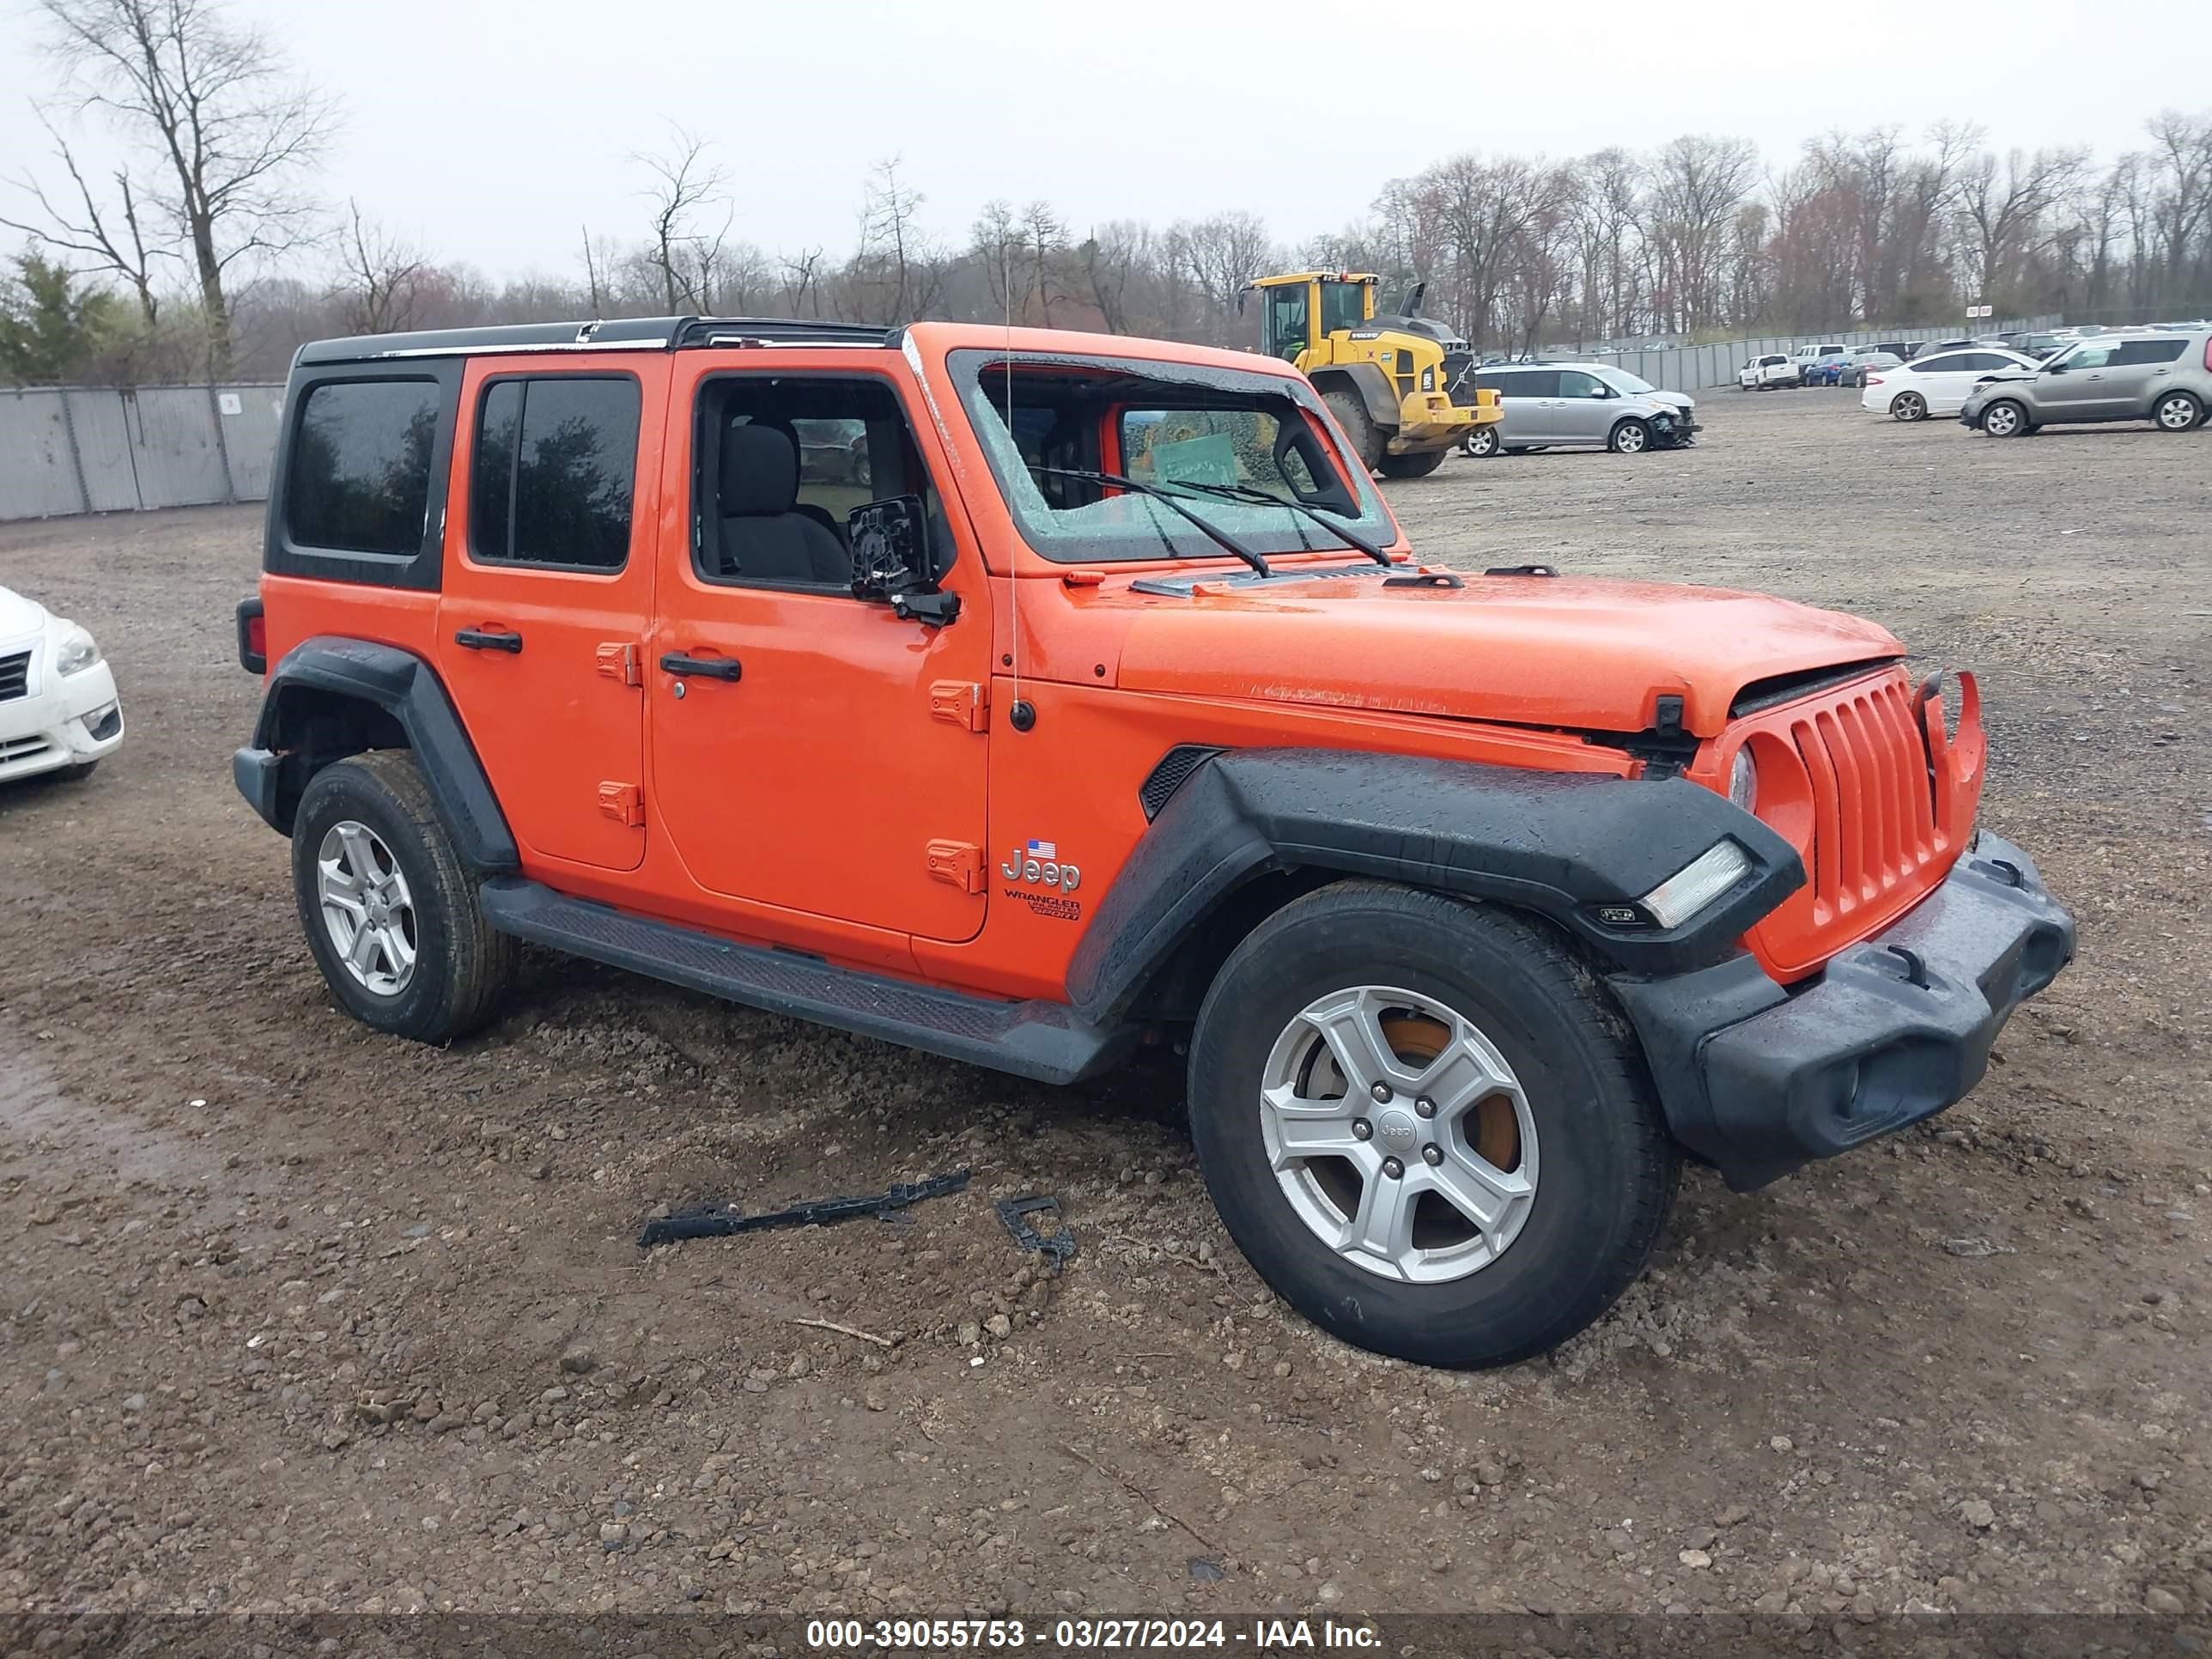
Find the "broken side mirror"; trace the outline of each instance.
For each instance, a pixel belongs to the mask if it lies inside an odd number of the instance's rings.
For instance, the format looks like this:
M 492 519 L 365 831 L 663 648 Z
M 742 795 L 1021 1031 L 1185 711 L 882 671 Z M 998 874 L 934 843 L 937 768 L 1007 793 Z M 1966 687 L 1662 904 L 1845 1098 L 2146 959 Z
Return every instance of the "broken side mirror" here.
M 853 510 L 847 518 L 847 532 L 853 563 L 852 591 L 857 599 L 889 602 L 896 615 L 939 627 L 951 622 L 960 611 L 958 595 L 941 592 L 937 586 L 937 568 L 932 556 L 927 513 L 921 496 L 908 495 L 872 501 Z

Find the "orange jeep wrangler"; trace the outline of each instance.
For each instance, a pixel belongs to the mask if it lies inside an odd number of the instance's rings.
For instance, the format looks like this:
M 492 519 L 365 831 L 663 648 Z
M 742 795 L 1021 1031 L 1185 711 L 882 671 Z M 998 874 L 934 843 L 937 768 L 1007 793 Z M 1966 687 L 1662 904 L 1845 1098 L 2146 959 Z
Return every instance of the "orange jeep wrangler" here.
M 1875 624 L 1754 594 L 1567 577 L 1540 566 L 1460 573 L 1421 563 L 1308 381 L 1280 362 L 1166 342 L 929 323 L 890 331 L 817 323 L 683 318 L 335 339 L 301 350 L 288 385 L 259 594 L 240 607 L 240 659 L 267 686 L 235 782 L 261 817 L 287 836 L 307 939 L 337 1000 L 376 1030 L 441 1042 L 490 1019 L 527 940 L 719 997 L 1056 1085 L 1094 1076 L 1152 1040 L 1188 1044 L 1188 1113 L 1206 1180 L 1231 1233 L 1265 1280 L 1314 1322 L 1352 1344 L 1435 1364 L 1498 1364 L 1558 1345 L 1615 1299 L 1653 1249 L 1684 1153 L 1743 1189 L 1937 1112 L 1976 1083 L 2004 1020 L 2069 960 L 2075 933 L 2025 853 L 1975 826 L 1985 749 L 1973 678 L 1909 678 L 1899 641 Z

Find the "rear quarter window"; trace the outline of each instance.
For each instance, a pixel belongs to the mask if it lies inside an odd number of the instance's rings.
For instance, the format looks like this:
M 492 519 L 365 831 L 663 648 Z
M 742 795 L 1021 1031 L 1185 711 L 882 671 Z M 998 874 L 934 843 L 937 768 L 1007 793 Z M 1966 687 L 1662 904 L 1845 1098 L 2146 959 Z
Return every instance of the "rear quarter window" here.
M 298 420 L 287 477 L 288 525 L 295 543 L 341 551 L 398 556 L 413 555 L 422 542 L 428 506 L 431 465 L 442 399 L 437 384 L 430 380 L 325 383 L 308 389 Z
M 434 590 L 441 585 L 448 477 L 463 365 L 458 357 L 397 365 L 344 362 L 296 367 L 286 387 L 263 565 L 273 574 L 391 587 Z

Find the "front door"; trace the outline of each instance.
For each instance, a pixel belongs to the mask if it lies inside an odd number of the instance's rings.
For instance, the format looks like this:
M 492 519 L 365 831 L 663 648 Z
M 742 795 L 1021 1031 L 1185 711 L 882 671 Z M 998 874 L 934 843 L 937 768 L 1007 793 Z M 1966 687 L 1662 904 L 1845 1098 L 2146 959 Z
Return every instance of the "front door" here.
M 2127 382 L 2132 375 L 2140 386 L 2143 371 L 2119 368 L 2112 363 L 2119 348 L 2117 342 L 2084 343 L 2065 356 L 2059 373 L 2046 371 L 2039 376 L 2035 388 L 2040 419 L 2053 422 L 2083 422 L 2112 418 L 2126 407 L 2130 400 Z
M 644 856 L 641 654 L 655 573 L 652 550 L 660 432 L 641 413 L 660 409 L 665 357 L 595 359 L 592 372 L 517 372 L 495 362 L 472 362 L 465 378 L 447 522 L 436 663 L 528 864 L 553 860 L 617 871 L 638 868 Z
M 690 535 L 665 538 L 647 684 L 654 809 L 689 876 L 705 894 L 950 942 L 972 938 L 982 927 L 988 893 L 984 851 L 991 623 L 980 557 L 957 508 L 936 487 L 945 472 L 932 425 L 908 408 L 900 386 L 828 351 L 789 354 L 795 368 L 728 374 L 680 359 L 670 444 L 683 444 L 692 502 Z M 905 495 L 924 498 L 945 588 L 963 594 L 963 610 L 950 624 L 934 628 L 852 595 L 846 514 L 866 501 Z
M 1560 397 L 1558 407 L 1559 428 L 1571 442 L 1602 445 L 1608 438 L 1620 400 L 1611 396 L 1611 389 L 1595 375 L 1581 369 L 1559 370 Z

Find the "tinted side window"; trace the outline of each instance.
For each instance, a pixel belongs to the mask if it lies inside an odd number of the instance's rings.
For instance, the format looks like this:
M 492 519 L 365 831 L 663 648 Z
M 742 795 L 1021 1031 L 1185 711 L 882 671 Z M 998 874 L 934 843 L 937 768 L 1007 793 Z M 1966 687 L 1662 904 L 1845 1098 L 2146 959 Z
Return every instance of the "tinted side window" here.
M 1966 356 L 1959 354 L 1950 354 L 1934 357 L 1917 360 L 1912 366 L 1916 371 L 1926 373 L 1942 373 L 1964 371 L 1971 366 Z
M 1558 371 L 1560 396 L 1575 398 L 1595 398 L 1603 397 L 1607 390 L 1596 377 L 1585 372 L 1575 370 Z
M 1500 381 L 1500 393 L 1503 398 L 1555 398 L 1559 396 L 1559 372 L 1555 370 L 1528 369 L 1516 371 Z
M 323 383 L 310 387 L 294 435 L 286 489 L 286 518 L 292 541 L 305 546 L 362 553 L 407 556 L 418 552 L 425 533 L 431 459 L 441 399 L 436 381 L 388 380 Z
M 2116 366 L 2164 363 L 2179 361 L 2186 343 L 2179 338 L 2170 340 L 2137 340 L 2121 343 L 2113 361 Z
M 471 549 L 477 559 L 612 571 L 625 565 L 629 545 L 641 393 L 636 381 L 626 377 L 538 378 L 495 382 L 480 404 L 476 457 L 471 469 Z

